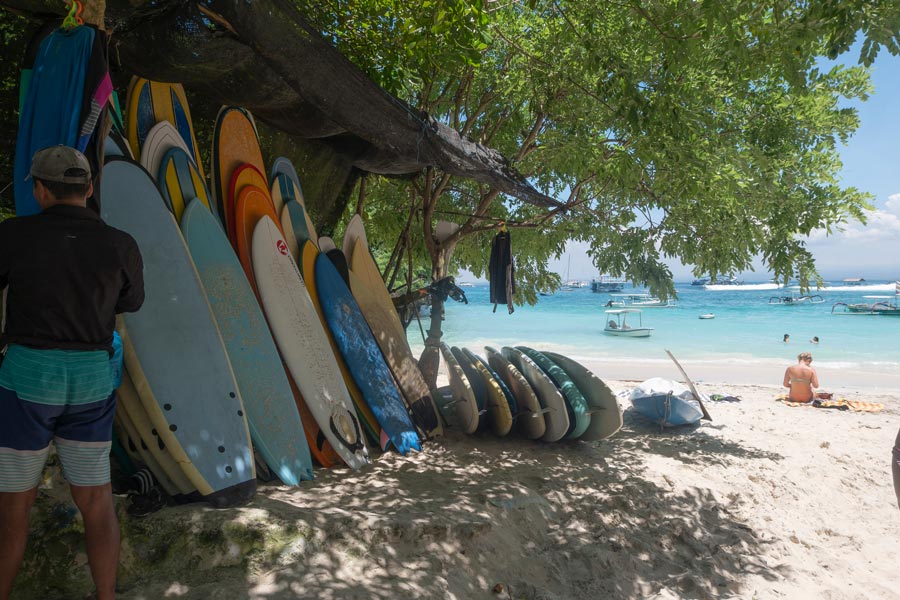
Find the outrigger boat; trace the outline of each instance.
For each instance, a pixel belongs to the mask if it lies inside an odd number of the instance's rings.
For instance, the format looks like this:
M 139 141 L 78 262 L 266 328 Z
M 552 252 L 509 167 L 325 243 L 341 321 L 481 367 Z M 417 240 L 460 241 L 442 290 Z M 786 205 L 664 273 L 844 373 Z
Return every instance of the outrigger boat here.
M 820 295 L 792 295 L 790 296 L 776 296 L 770 297 L 768 304 L 788 305 L 792 305 L 804 303 L 816 304 L 825 302 L 824 298 Z
M 642 324 L 642 311 L 639 309 L 629 308 L 604 311 L 607 316 L 607 321 L 604 330 L 604 334 L 613 336 L 632 337 L 649 337 L 654 329 L 650 327 L 644 327 Z M 638 323 L 638 327 L 633 327 L 628 323 L 629 315 L 637 315 Z
M 847 315 L 891 316 L 900 316 L 900 305 L 897 300 L 897 296 L 863 296 L 863 298 L 877 301 L 871 304 L 865 303 L 847 303 L 839 302 L 834 304 L 832 308 L 832 314 Z M 842 306 L 843 310 L 835 310 Z
M 640 308 L 660 308 L 675 307 L 676 303 L 667 299 L 663 300 L 645 293 L 638 294 L 610 294 L 611 298 L 605 307 Z

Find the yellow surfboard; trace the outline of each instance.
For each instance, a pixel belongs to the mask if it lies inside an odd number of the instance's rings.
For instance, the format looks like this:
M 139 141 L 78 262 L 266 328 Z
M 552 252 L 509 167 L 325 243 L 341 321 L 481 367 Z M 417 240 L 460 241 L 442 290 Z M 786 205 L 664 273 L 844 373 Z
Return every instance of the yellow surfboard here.
M 202 178 L 204 177 L 204 172 L 187 100 L 182 84 L 150 81 L 139 77 L 134 77 L 129 85 L 126 110 L 126 135 L 135 160 L 139 160 L 144 141 L 151 128 L 159 122 L 168 121 L 174 126 L 181 136 Z

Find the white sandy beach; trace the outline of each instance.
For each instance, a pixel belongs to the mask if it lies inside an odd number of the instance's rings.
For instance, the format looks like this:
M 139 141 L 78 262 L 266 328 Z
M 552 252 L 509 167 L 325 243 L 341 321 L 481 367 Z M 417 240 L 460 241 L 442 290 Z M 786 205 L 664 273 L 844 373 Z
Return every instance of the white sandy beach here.
M 787 406 L 773 400 L 778 386 L 700 383 L 703 392 L 737 395 L 741 402 L 710 402 L 712 422 L 684 430 L 662 432 L 626 412 L 625 427 L 606 442 L 550 444 L 453 432 L 412 457 L 385 454 L 360 473 L 318 470 L 316 480 L 296 490 L 266 485 L 251 506 L 215 512 L 198 505 L 171 508 L 125 523 L 123 599 L 419 598 L 532 600 L 622 598 L 899 598 L 896 557 L 900 554 L 900 517 L 891 482 L 890 450 L 900 424 L 900 397 L 895 393 L 827 386 L 841 396 L 885 403 L 885 411 L 873 414 Z M 609 381 L 615 392 L 633 386 L 633 381 Z
M 264 484 L 250 506 L 216 511 L 198 504 L 166 508 L 145 518 L 128 517 L 121 498 L 123 540 L 120 597 L 133 600 L 184 599 L 388 599 L 413 598 L 530 600 L 624 598 L 804 598 L 853 599 L 900 598 L 896 559 L 900 552 L 900 517 L 891 482 L 890 450 L 900 424 L 900 393 L 825 384 L 839 396 L 886 404 L 881 413 L 858 413 L 784 405 L 772 399 L 781 389 L 774 384 L 713 384 L 698 365 L 684 364 L 703 392 L 736 395 L 740 402 L 709 402 L 713 420 L 697 427 L 663 432 L 626 411 L 624 429 L 607 441 L 552 444 L 453 432 L 409 458 L 388 452 L 357 474 L 344 469 L 317 470 L 317 479 L 296 489 Z M 79 546 L 81 533 L 62 522 L 49 534 L 62 513 L 51 499 L 65 497 L 58 488 L 41 493 L 46 515 L 32 521 L 34 540 L 45 540 L 30 547 L 25 573 L 69 571 L 86 586 L 90 586 L 83 550 L 54 557 L 61 545 Z M 634 381 L 610 380 L 614 392 L 632 387 Z M 19 598 L 68 598 L 81 596 L 50 593 Z M 677 375 L 652 369 L 641 377 Z M 589 365 L 602 374 L 604 365 Z

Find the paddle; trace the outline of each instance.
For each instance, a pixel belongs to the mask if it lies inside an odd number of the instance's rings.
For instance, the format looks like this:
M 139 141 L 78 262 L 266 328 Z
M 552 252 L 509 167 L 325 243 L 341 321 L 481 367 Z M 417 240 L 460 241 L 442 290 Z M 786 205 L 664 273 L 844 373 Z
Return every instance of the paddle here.
M 683 376 L 691 391 L 698 403 L 702 412 L 704 420 L 712 421 L 712 419 L 704 405 L 701 397 L 694 384 L 681 365 L 669 350 L 665 350 L 669 357 L 672 359 L 676 366 Z

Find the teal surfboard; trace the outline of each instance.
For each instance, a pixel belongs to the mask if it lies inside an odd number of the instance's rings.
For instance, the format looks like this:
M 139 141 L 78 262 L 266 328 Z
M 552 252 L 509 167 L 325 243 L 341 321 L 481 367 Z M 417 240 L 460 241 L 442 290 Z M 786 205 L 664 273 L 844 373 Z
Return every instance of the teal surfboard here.
M 541 352 L 524 346 L 515 347 L 534 361 L 550 378 L 563 394 L 569 418 L 569 429 L 566 434 L 565 439 L 575 439 L 581 436 L 587 429 L 590 423 L 590 417 L 587 402 L 576 384 L 564 370 Z
M 608 438 L 617 432 L 623 425 L 623 413 L 614 393 L 609 387 L 593 373 L 585 367 L 571 358 L 544 350 L 544 355 L 551 359 L 565 371 L 577 385 L 587 401 L 591 415 L 590 425 L 580 438 L 586 441 L 594 441 Z
M 150 419 L 167 448 L 203 497 L 216 507 L 230 506 L 248 501 L 256 490 L 255 470 L 248 427 L 240 395 L 223 342 L 192 259 L 174 217 L 166 207 L 154 182 L 146 171 L 132 162 L 113 159 L 105 165 L 102 183 L 104 198 L 101 217 L 109 224 L 130 234 L 136 241 L 142 253 L 144 266 L 145 303 L 139 312 L 124 314 L 124 334 L 125 362 Z
M 300 194 L 299 198 L 293 197 L 290 186 L 284 185 L 282 188 L 285 194 L 285 200 L 290 199 L 296 200 L 303 204 L 304 202 L 301 185 L 293 163 L 287 158 L 282 156 L 275 159 L 271 168 L 270 181 L 276 181 L 279 176 L 285 176 L 293 182 Z
M 333 264 L 325 255 L 320 253 L 316 258 L 314 274 L 321 307 L 334 341 L 363 396 L 384 431 L 400 454 L 421 449 L 420 440 L 380 349 L 366 321 L 350 291 Z
M 277 349 L 257 300 L 240 263 L 216 218 L 201 200 L 195 198 L 189 202 L 182 216 L 181 226 L 183 234 L 205 289 L 207 297 L 220 329 L 243 401 L 254 446 L 271 470 L 287 485 L 298 485 L 301 480 L 313 480 L 312 460 L 294 398 Z

